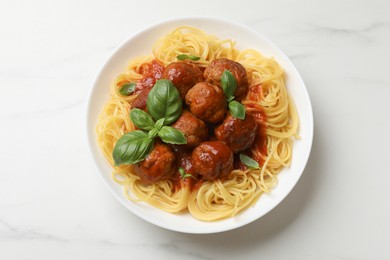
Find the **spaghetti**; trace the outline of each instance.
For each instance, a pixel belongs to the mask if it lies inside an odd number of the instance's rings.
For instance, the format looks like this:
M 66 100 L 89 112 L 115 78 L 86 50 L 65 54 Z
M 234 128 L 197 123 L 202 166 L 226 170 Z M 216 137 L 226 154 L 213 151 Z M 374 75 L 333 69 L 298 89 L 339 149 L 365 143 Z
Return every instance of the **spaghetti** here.
M 124 187 L 124 194 L 129 200 L 137 202 L 142 201 L 165 211 L 175 213 L 189 211 L 194 217 L 203 221 L 212 221 L 232 217 L 240 213 L 255 203 L 264 192 L 270 192 L 277 182 L 277 175 L 284 167 L 288 167 L 291 162 L 293 139 L 297 137 L 298 125 L 298 116 L 293 102 L 289 96 L 285 87 L 283 70 L 274 59 L 265 57 L 255 50 L 249 49 L 241 51 L 235 48 L 235 42 L 231 40 L 221 40 L 198 29 L 190 27 L 179 27 L 155 43 L 153 50 L 153 56 L 141 57 L 132 60 L 124 72 L 118 76 L 111 86 L 111 96 L 101 114 L 97 128 L 98 142 L 105 156 L 114 169 L 112 173 L 112 179 Z M 154 59 L 164 66 L 176 61 L 179 54 L 186 54 L 201 57 L 195 64 L 205 69 L 214 59 L 225 58 L 238 62 L 244 66 L 248 75 L 249 90 L 247 96 L 241 101 L 245 106 L 247 112 L 252 114 L 264 131 L 265 141 L 256 143 L 250 148 L 249 155 L 261 164 L 261 169 L 234 168 L 226 178 L 199 182 L 193 187 L 189 184 L 192 180 L 180 180 L 179 184 L 170 179 L 158 181 L 148 185 L 144 185 L 134 170 L 134 165 L 126 165 L 114 166 L 112 154 L 116 141 L 124 134 L 135 130 L 135 126 L 131 121 L 129 116 L 131 105 L 136 98 L 138 93 L 128 96 L 121 95 L 119 91 L 122 84 L 128 82 L 138 82 L 137 87 L 142 88 L 142 84 L 145 74 L 149 73 Z

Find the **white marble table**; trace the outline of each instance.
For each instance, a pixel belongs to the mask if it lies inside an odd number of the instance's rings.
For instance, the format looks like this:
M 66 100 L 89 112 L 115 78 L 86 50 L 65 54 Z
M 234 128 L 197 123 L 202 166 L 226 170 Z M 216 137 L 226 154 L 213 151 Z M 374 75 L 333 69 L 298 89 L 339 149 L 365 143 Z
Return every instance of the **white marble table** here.
M 355 1 L 212 1 L 201 0 L 189 2 L 175 1 L 22 1 L 2 1 L 0 8 L 0 259 L 141 259 L 244 259 L 390 259 L 390 72 L 390 4 L 389 0 Z M 156 22 L 175 17 L 193 15 L 215 16 L 242 23 L 267 36 L 283 49 L 296 65 L 307 85 L 314 109 L 315 127 L 313 150 L 305 172 L 295 189 L 277 208 L 256 222 L 233 231 L 211 235 L 190 235 L 165 230 L 148 223 L 129 212 L 114 199 L 98 178 L 85 141 L 85 110 L 87 95 L 95 74 L 106 58 L 117 45 L 135 32 Z

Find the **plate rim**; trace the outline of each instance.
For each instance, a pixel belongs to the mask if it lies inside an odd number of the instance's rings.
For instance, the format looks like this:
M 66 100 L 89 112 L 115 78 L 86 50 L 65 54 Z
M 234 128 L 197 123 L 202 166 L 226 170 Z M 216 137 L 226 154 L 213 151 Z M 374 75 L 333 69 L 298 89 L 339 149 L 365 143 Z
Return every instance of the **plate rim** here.
M 296 67 L 284 52 L 268 38 L 262 34 L 245 25 L 219 18 L 206 16 L 185 16 L 161 21 L 142 28 L 130 35 L 115 48 L 107 57 L 96 74 L 92 83 L 89 89 L 88 100 L 86 106 L 86 132 L 88 145 L 90 153 L 98 174 L 101 180 L 113 196 L 124 206 L 134 214 L 143 219 L 157 226 L 170 230 L 184 233 L 201 234 L 206 234 L 217 233 L 232 230 L 244 226 L 257 220 L 269 213 L 287 197 L 300 179 L 307 165 L 311 152 L 314 133 L 314 124 L 313 111 L 310 97 L 306 85 Z M 300 164 L 299 174 L 294 183 L 290 185 L 285 195 L 281 197 L 261 215 L 253 217 L 241 222 L 235 222 L 227 227 L 217 225 L 206 230 L 201 228 L 197 230 L 193 228 L 186 230 L 172 226 L 163 225 L 148 215 L 141 215 L 140 211 L 135 209 L 134 207 L 130 207 L 129 203 L 135 203 L 130 201 L 122 194 L 120 194 L 107 183 L 99 166 L 95 153 L 101 153 L 100 147 L 97 145 L 95 127 L 89 123 L 91 120 L 93 97 L 93 92 L 102 74 L 107 68 L 110 62 L 114 57 L 116 53 L 129 44 L 134 39 L 149 31 L 173 23 L 184 24 L 192 21 L 205 22 L 214 22 L 232 25 L 236 27 L 247 31 L 263 40 L 275 50 L 290 66 L 293 70 L 299 81 L 301 90 L 307 103 L 307 109 L 306 114 L 310 116 L 305 118 L 307 128 L 309 136 L 306 135 L 308 143 L 305 156 Z M 212 223 L 223 222 L 225 220 L 213 222 L 199 222 L 203 223 Z M 302 118 L 298 113 L 299 120 L 301 124 Z M 230 219 L 234 219 L 240 216 L 240 214 Z M 157 210 L 154 206 L 146 205 Z M 260 198 L 254 203 L 257 204 Z M 99 148 L 97 152 L 95 148 Z M 276 186 L 273 190 L 278 188 Z

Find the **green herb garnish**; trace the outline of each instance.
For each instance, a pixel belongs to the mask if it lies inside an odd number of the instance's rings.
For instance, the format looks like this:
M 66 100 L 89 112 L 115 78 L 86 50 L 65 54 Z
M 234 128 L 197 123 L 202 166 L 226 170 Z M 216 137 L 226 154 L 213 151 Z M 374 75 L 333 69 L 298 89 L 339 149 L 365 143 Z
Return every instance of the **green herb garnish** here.
M 132 82 L 130 83 L 126 83 L 122 85 L 119 91 L 121 95 L 126 96 L 127 96 L 133 93 L 135 89 L 136 85 L 136 83 Z
M 182 61 L 185 60 L 190 59 L 188 60 L 197 61 L 201 58 L 198 56 L 184 54 L 180 54 L 182 55 L 179 55 L 176 57 L 177 59 Z
M 167 80 L 158 80 L 148 95 L 147 106 L 149 114 L 142 110 L 135 108 L 131 110 L 130 117 L 135 126 L 141 129 L 124 134 L 116 143 L 113 152 L 113 158 L 116 166 L 123 164 L 134 164 L 145 159 L 154 147 L 154 138 L 159 136 L 163 142 L 173 144 L 186 144 L 187 140 L 182 132 L 168 125 L 176 121 L 181 114 L 182 108 L 182 103 L 178 91 L 171 81 Z
M 228 106 L 230 111 L 234 118 L 235 117 L 244 120 L 245 118 L 245 108 L 240 102 L 233 100 L 228 103 Z
M 238 118 L 244 120 L 245 118 L 245 107 L 239 102 L 234 100 L 234 94 L 236 90 L 237 86 L 237 82 L 235 78 L 229 70 L 225 70 L 222 75 L 221 78 L 221 86 L 223 90 L 226 97 L 226 100 L 228 103 L 229 110 L 233 117 Z
M 179 172 L 181 176 L 182 179 L 184 179 L 188 177 L 191 177 L 195 179 L 196 178 L 192 175 L 188 173 L 186 173 L 185 169 L 181 167 L 179 167 Z
M 185 137 L 183 133 L 180 131 L 172 127 L 168 126 L 163 126 L 158 132 L 158 136 L 160 137 L 163 142 L 171 144 L 186 144 L 187 142 Z
M 154 120 L 158 120 L 164 117 L 164 125 L 168 125 L 172 123 L 178 119 L 181 114 L 182 110 L 182 101 L 180 97 L 179 93 L 177 89 L 170 80 L 160 79 L 162 80 L 158 80 L 148 95 L 147 104 L 148 111 Z
M 153 129 L 155 124 L 155 123 L 152 117 L 146 112 L 140 109 L 136 108 L 133 108 L 130 113 L 130 117 L 133 123 L 139 128 L 143 130 L 149 131 Z
M 237 86 L 237 82 L 235 78 L 229 70 L 224 70 L 224 71 L 221 77 L 221 86 L 227 98 L 233 97 L 234 99 L 234 94 L 236 90 Z
M 116 142 L 115 147 L 113 153 L 113 157 L 115 162 L 115 166 L 123 164 L 134 164 L 145 159 L 152 149 L 154 144 L 154 140 L 148 137 L 148 134 L 141 130 L 137 130 L 125 134 Z
M 246 155 L 242 153 L 239 154 L 239 155 L 241 162 L 247 166 L 248 167 L 252 169 L 260 169 L 260 167 L 257 161 Z

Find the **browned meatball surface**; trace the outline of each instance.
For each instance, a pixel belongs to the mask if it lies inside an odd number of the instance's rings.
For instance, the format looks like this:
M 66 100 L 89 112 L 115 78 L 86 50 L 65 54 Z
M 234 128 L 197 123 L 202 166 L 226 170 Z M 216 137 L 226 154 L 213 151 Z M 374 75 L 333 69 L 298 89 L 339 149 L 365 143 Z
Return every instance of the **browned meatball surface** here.
M 254 117 L 247 113 L 244 120 L 239 119 L 233 117 L 229 112 L 222 124 L 214 130 L 216 138 L 221 141 L 222 141 L 235 153 L 245 150 L 252 146 L 255 139 L 258 126 L 256 121 Z
M 210 141 L 202 143 L 193 150 L 192 155 L 192 162 L 195 169 L 204 179 L 209 180 L 213 180 L 217 178 L 222 178 L 227 176 L 233 168 L 233 153 L 229 147 L 222 142 L 218 141 Z
M 179 166 L 183 168 L 187 174 L 190 174 L 195 177 L 199 174 L 196 171 L 194 166 L 193 165 L 192 155 L 192 151 L 187 151 L 180 153 L 177 158 L 177 162 Z
M 147 101 L 148 95 L 152 88 L 153 87 L 148 87 L 144 89 L 143 89 L 136 98 L 133 102 L 132 104 L 132 108 L 138 108 L 142 110 L 146 110 L 147 106 Z
M 208 129 L 206 125 L 203 121 L 199 119 L 191 113 L 185 110 L 184 110 L 180 117 L 178 118 L 176 122 L 172 125 L 171 126 L 179 130 L 185 135 L 187 142 L 186 147 L 194 147 L 196 146 L 208 137 Z
M 203 120 L 210 123 L 215 123 L 220 121 L 224 118 L 227 108 L 227 104 L 224 93 L 221 89 L 216 86 L 206 82 L 202 82 L 197 84 L 192 88 L 188 92 L 186 96 L 186 102 L 190 110 L 194 115 Z
M 186 95 L 190 88 L 191 88 L 197 83 L 203 81 L 203 73 L 195 64 L 183 62 L 173 62 L 168 65 L 165 69 L 162 76 L 165 79 L 171 80 L 178 90 L 180 94 L 181 99 L 184 100 Z
M 174 171 L 175 156 L 170 147 L 167 145 L 159 143 L 155 143 L 153 148 L 149 155 L 142 161 L 134 165 L 134 169 L 140 178 L 143 183 L 148 184 L 161 180 L 168 178 Z
M 222 75 L 225 70 L 229 70 L 233 75 L 237 81 L 237 88 L 235 92 L 235 96 L 237 100 L 241 100 L 247 95 L 248 87 L 248 83 L 247 74 L 245 69 L 240 63 L 224 58 L 213 60 L 205 70 L 204 73 L 205 80 L 209 82 L 218 86 L 221 86 L 221 79 Z

